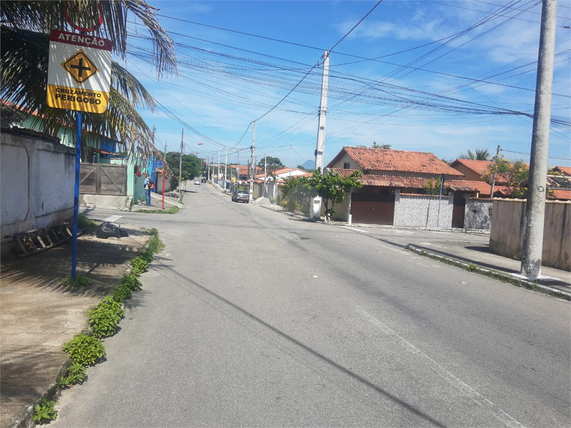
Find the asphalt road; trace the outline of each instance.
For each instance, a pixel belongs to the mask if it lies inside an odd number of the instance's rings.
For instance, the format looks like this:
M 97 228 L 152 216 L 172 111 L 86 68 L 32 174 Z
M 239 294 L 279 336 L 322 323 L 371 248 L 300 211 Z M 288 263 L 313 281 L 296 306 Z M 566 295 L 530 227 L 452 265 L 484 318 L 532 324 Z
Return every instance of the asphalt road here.
M 400 244 L 425 237 L 378 229 L 363 231 L 303 221 L 259 207 L 236 203 L 204 184 L 185 194 L 186 209 L 175 215 L 125 214 L 125 222 L 157 228 L 166 247 L 142 278 L 144 288 L 130 300 L 119 334 L 104 341 L 108 360 L 88 370 L 89 382 L 64 392 L 58 403 L 59 416 L 53 427 L 234 427 L 337 426 L 568 427 L 571 423 L 571 344 L 569 303 L 445 265 L 404 250 Z

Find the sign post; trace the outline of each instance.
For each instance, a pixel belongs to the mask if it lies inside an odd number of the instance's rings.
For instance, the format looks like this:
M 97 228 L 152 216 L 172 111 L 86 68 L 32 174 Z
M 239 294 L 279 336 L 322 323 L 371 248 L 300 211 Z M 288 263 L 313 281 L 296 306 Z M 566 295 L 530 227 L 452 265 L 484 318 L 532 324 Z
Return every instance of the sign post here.
M 81 147 L 82 112 L 102 113 L 106 110 L 109 99 L 109 91 L 111 76 L 111 41 L 94 36 L 57 30 L 52 30 L 50 37 L 49 61 L 47 95 L 47 102 L 50 107 L 77 111 L 76 166 L 74 200 L 74 219 L 73 230 L 72 267 L 71 278 L 74 282 L 76 275 L 77 247 L 77 238 L 79 203 L 79 186 Z

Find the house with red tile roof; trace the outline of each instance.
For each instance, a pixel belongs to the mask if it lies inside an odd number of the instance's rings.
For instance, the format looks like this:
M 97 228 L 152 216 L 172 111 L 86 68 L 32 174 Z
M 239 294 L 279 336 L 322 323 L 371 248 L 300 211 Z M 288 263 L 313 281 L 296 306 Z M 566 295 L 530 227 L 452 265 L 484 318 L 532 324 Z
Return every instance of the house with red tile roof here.
M 571 200 L 571 167 L 557 166 L 551 169 L 552 174 L 548 173 L 547 180 L 548 193 L 547 197 L 548 199 L 567 200 Z
M 336 172 L 343 176 L 347 176 L 357 170 L 362 171 L 363 175 L 359 179 L 364 188 L 353 191 L 345 204 L 335 205 L 337 218 L 349 219 L 357 223 L 369 223 L 393 225 L 437 227 L 449 228 L 453 226 L 454 193 L 442 197 L 424 194 L 423 186 L 430 180 L 434 182 L 444 175 L 446 189 L 449 183 L 463 178 L 463 174 L 436 157 L 433 153 L 359 147 L 344 147 L 325 168 Z M 457 216 L 463 227 L 465 207 L 462 205 L 457 207 Z M 470 192 L 474 190 L 469 188 L 464 191 Z M 435 206 L 441 204 L 440 210 Z
M 457 191 L 467 191 L 471 192 L 471 196 L 488 198 L 491 197 L 491 185 L 488 178 L 490 168 L 494 162 L 485 160 L 462 159 L 458 158 L 449 165 L 463 174 L 464 176 L 461 180 L 457 180 L 448 183 L 451 189 Z M 505 197 L 511 193 L 509 189 L 505 186 L 507 179 L 501 175 L 496 175 L 494 186 L 494 196 Z

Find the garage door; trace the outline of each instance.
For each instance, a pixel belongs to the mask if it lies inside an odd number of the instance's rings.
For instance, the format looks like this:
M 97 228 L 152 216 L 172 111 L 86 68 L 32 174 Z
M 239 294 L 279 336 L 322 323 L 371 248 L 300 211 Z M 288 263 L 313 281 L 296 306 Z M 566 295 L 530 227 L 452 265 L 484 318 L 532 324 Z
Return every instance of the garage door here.
M 394 194 L 378 194 L 352 193 L 351 198 L 351 204 L 352 222 L 357 223 L 379 224 L 386 225 L 393 225 L 395 198 Z

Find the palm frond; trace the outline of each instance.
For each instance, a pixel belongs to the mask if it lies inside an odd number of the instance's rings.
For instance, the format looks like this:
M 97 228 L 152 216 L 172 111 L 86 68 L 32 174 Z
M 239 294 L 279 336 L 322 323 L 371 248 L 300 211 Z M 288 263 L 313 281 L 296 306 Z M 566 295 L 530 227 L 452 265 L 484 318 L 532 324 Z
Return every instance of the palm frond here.
M 130 11 L 141 20 L 151 34 L 154 52 L 153 59 L 159 76 L 172 72 L 176 72 L 176 62 L 173 42 L 166 32 L 160 25 L 153 7 L 142 0 L 113 0 L 96 2 L 89 0 L 56 0 L 52 1 L 3 1 L 0 10 L 1 23 L 15 28 L 47 33 L 54 29 L 64 30 L 69 28 L 67 20 L 83 28 L 90 28 L 98 25 L 100 12 L 104 23 L 92 33 L 98 36 L 110 39 L 114 51 L 125 59 L 127 48 L 127 15 Z

